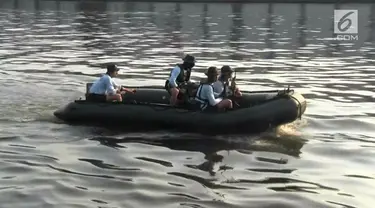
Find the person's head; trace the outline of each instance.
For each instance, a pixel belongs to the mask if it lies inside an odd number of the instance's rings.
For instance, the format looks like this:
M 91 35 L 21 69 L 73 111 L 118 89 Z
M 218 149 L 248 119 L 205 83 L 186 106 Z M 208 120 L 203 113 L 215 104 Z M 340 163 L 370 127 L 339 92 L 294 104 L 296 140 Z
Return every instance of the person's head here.
M 106 74 L 107 74 L 112 77 L 116 77 L 118 75 L 118 71 L 121 70 L 114 64 L 108 64 L 107 66 L 107 70 Z
M 208 83 L 212 83 L 216 81 L 217 81 L 219 73 L 217 68 L 213 66 L 209 67 L 205 74 L 207 75 L 207 81 Z
M 231 67 L 227 65 L 224 65 L 221 69 L 221 75 L 223 79 L 228 79 L 232 76 L 233 72 L 233 68 L 232 70 Z
M 195 65 L 195 57 L 191 55 L 189 55 L 189 54 L 185 56 L 182 60 L 183 60 L 183 64 L 182 64 L 184 67 L 184 69 L 192 69 Z

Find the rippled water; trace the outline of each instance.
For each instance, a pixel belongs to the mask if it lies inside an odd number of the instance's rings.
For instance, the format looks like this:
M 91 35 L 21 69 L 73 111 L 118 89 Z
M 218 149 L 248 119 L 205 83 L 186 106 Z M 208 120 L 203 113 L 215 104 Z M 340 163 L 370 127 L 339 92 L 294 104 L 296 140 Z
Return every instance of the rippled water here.
M 0 2 L 0 71 L 1 75 L 0 104 L 0 207 L 186 207 L 371 207 L 374 202 L 375 174 L 374 76 L 375 38 L 375 4 L 344 5 L 284 4 L 185 4 L 163 3 L 81 3 L 77 1 L 57 1 L 9 0 Z M 183 53 L 192 53 L 199 59 L 192 80 L 199 80 L 207 66 L 229 64 L 237 69 L 238 83 L 243 90 L 254 90 L 284 88 L 289 84 L 308 99 L 308 107 L 303 118 L 292 124 L 280 127 L 277 131 L 256 135 L 204 137 L 196 134 L 179 134 L 167 132 L 112 132 L 104 129 L 66 125 L 53 118 L 52 111 L 83 95 L 85 83 L 95 80 L 103 71 L 102 64 L 112 61 L 117 62 L 123 69 L 117 82 L 127 85 L 163 85 L 171 66 L 179 61 Z M 335 9 L 359 9 L 359 41 L 333 41 L 332 13 Z

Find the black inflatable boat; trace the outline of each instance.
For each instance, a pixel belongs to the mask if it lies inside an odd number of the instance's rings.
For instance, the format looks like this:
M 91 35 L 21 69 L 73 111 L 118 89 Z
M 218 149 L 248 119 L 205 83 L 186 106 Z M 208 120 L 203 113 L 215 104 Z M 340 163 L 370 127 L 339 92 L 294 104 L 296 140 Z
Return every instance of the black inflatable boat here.
M 193 132 L 203 132 L 216 134 L 231 133 L 261 132 L 280 125 L 292 122 L 301 117 L 305 111 L 306 107 L 306 101 L 302 95 L 291 90 L 258 91 L 248 92 L 242 92 L 243 96 L 237 102 L 239 106 L 235 109 L 224 112 L 203 112 L 197 109 L 186 108 L 186 106 L 176 107 L 172 107 L 168 105 L 169 99 L 169 95 L 164 88 L 150 87 L 127 87 L 137 89 L 136 94 L 125 94 L 123 98 L 123 103 L 112 102 L 104 103 L 97 103 L 81 99 L 70 103 L 65 107 L 54 112 L 56 117 L 70 124 L 98 125 L 102 126 L 127 128 L 132 127 L 137 127 L 141 129 L 172 129 Z

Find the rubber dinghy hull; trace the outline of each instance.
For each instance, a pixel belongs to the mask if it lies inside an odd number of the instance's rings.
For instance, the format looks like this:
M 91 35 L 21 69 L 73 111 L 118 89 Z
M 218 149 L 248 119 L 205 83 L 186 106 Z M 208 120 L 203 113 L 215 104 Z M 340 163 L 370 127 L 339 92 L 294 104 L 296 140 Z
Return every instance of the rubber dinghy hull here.
M 135 94 L 124 94 L 124 103 L 99 103 L 82 100 L 77 100 L 54 112 L 56 117 L 70 124 L 96 125 L 121 128 L 138 127 L 145 130 L 149 128 L 156 129 L 172 129 L 191 132 L 201 132 L 222 134 L 225 133 L 240 133 L 261 132 L 277 126 L 292 122 L 301 117 L 305 111 L 306 107 L 306 101 L 302 95 L 293 91 L 287 92 L 284 90 L 266 91 L 248 92 L 243 92 L 242 99 L 238 101 L 241 108 L 234 110 L 223 112 L 204 112 L 183 108 L 172 107 L 168 105 L 169 99 L 169 94 L 163 89 L 140 87 Z

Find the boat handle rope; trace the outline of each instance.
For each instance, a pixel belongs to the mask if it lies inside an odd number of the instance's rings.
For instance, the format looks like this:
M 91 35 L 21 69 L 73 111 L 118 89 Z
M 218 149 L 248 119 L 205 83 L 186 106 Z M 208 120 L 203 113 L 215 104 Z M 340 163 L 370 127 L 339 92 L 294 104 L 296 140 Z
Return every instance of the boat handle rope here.
M 284 93 L 286 91 L 287 92 L 289 97 L 290 97 L 296 101 L 298 105 L 298 112 L 299 110 L 298 115 L 299 113 L 298 117 L 301 121 L 302 117 L 302 105 L 300 101 L 296 98 L 290 94 L 289 94 L 290 92 L 294 93 L 294 90 L 290 90 L 290 85 L 287 86 L 289 87 L 285 90 L 284 89 Z
M 134 100 L 133 99 L 133 104 L 150 105 L 149 107 L 156 111 L 166 111 L 172 108 L 173 108 L 179 111 L 179 113 L 192 113 L 190 112 L 194 110 L 186 109 L 182 108 L 184 109 L 182 109 L 170 106 L 171 105 L 165 105 L 156 103 L 144 102 L 137 102 Z
M 281 97 L 286 96 L 286 97 L 291 98 L 297 102 L 298 110 L 298 117 L 301 121 L 302 117 L 302 105 L 300 101 L 296 98 L 290 94 L 289 94 L 290 92 L 294 93 L 294 92 L 293 88 L 291 91 L 290 86 L 289 84 L 288 87 L 288 88 L 283 90 L 281 94 L 280 91 L 277 96 L 277 97 Z
M 294 96 L 290 96 L 291 98 L 295 100 L 298 104 L 299 109 L 298 112 L 299 110 L 298 114 L 300 115 L 298 117 L 301 121 L 302 117 L 302 105 L 300 101 L 296 98 Z

